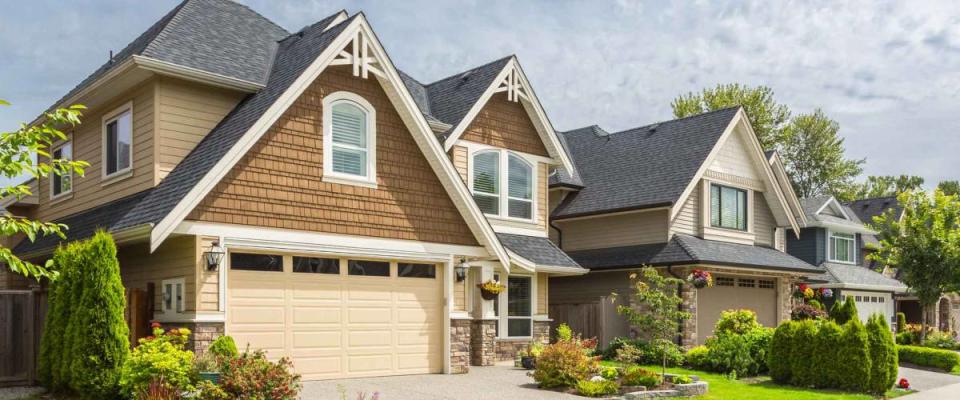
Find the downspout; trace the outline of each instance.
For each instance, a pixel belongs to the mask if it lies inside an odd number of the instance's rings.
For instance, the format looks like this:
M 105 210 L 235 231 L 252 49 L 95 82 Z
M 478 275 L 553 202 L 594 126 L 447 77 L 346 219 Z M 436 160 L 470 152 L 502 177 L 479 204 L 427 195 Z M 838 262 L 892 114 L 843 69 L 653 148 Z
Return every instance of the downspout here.
M 678 319 L 678 333 L 675 341 L 678 346 L 683 346 L 682 340 L 684 331 L 683 319 Z M 673 277 L 679 279 L 683 279 L 675 273 L 672 269 L 673 265 L 667 265 L 667 272 Z M 683 284 L 681 283 L 677 285 L 677 296 L 682 299 L 682 290 Z M 683 306 L 682 302 L 678 307 L 678 311 L 683 311 Z
M 557 242 L 556 244 L 558 248 L 563 249 L 562 240 L 562 231 L 559 227 L 554 224 L 555 223 L 554 219 L 549 221 L 549 226 L 557 232 Z

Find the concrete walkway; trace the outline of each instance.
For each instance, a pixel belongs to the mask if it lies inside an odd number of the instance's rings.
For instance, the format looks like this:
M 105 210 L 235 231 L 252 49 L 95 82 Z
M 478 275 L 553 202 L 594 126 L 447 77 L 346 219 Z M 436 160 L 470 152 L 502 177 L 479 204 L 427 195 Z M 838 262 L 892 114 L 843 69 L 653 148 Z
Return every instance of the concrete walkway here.
M 944 386 L 934 389 L 920 392 L 898 398 L 898 399 L 909 400 L 937 400 L 956 399 L 960 399 L 960 383 Z
M 901 378 L 906 378 L 910 383 L 912 388 L 921 392 L 956 384 L 960 384 L 960 376 L 953 375 L 945 373 L 923 369 L 917 367 L 900 365 L 897 381 Z M 960 395 L 954 398 L 960 399 Z
M 371 399 L 374 392 L 379 392 L 381 400 L 399 400 L 403 399 L 432 400 L 510 399 L 539 400 L 572 399 L 584 399 L 583 397 L 538 389 L 532 379 L 526 375 L 527 371 L 514 368 L 510 365 L 500 365 L 488 367 L 470 367 L 469 373 L 456 375 L 418 375 L 305 382 L 301 394 L 301 399 L 340 400 L 341 396 L 338 385 L 345 389 L 345 398 L 349 400 L 358 400 L 358 393 L 363 392 L 367 394 L 366 400 Z

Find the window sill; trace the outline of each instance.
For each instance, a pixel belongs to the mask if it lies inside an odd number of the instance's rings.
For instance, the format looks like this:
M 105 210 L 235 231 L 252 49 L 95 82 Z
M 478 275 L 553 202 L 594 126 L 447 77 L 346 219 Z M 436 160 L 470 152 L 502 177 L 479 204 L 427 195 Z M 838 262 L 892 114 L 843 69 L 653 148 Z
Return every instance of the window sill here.
M 497 214 L 483 214 L 488 218 L 494 220 L 509 222 L 521 223 L 532 224 L 536 224 L 535 219 L 526 219 L 514 217 L 495 215 Z
M 127 179 L 133 176 L 133 169 L 127 169 L 127 170 L 116 172 L 110 175 L 104 177 L 101 182 L 102 187 L 110 185 Z
M 703 238 L 709 240 L 724 241 L 751 245 L 755 244 L 755 234 L 751 232 L 724 228 L 718 228 L 710 226 L 705 226 L 703 229 Z
M 859 264 L 855 261 L 845 261 L 833 260 L 829 259 L 826 261 L 833 263 L 835 263 L 847 265 L 851 265 L 855 266 Z
M 72 190 L 69 192 L 63 193 L 53 196 L 51 196 L 50 201 L 50 205 L 53 205 L 58 204 L 71 199 L 73 198 L 73 194 Z
M 377 189 L 378 185 L 375 180 L 375 178 L 372 180 L 334 175 L 326 174 L 321 177 L 323 182 L 363 187 L 373 189 Z

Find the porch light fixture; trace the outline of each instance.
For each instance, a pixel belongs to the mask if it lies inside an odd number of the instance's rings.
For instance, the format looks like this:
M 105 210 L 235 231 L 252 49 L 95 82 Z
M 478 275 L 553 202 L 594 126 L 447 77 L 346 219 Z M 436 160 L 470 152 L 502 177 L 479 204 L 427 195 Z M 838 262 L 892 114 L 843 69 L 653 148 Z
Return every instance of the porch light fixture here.
M 461 282 L 465 280 L 466 275 L 466 271 L 468 267 L 467 263 L 465 259 L 460 259 L 460 262 L 456 265 L 454 269 L 457 282 Z
M 213 242 L 209 250 L 203 253 L 207 268 L 208 271 L 213 271 L 217 270 L 221 260 L 225 253 L 223 249 L 220 247 L 219 242 Z

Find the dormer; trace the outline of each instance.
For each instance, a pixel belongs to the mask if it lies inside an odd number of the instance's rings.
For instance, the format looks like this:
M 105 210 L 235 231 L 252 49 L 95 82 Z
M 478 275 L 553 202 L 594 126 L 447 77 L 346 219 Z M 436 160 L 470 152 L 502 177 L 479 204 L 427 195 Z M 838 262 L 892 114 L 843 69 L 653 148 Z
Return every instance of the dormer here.
M 788 252 L 814 265 L 819 265 L 825 262 L 839 264 L 857 265 L 863 263 L 862 250 L 864 246 L 864 237 L 872 237 L 877 233 L 866 226 L 851 208 L 842 204 L 831 196 L 820 196 L 802 199 L 801 203 L 806 215 L 806 222 L 795 237 L 791 237 L 788 246 Z

